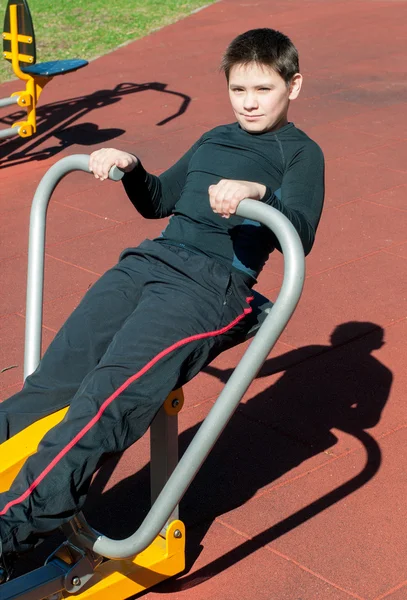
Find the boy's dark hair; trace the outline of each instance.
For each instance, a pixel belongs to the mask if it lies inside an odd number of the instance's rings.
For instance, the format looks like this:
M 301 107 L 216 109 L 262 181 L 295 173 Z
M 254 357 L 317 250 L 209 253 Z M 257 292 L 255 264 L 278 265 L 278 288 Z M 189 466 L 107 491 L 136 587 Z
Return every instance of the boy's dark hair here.
M 292 77 L 299 72 L 299 63 L 298 52 L 296 48 L 289 38 L 281 32 L 268 28 L 260 28 L 248 31 L 236 37 L 229 45 L 223 57 L 221 64 L 221 70 L 223 70 L 228 81 L 231 68 L 236 65 L 255 63 L 273 68 L 283 78 L 287 85 L 291 82 Z

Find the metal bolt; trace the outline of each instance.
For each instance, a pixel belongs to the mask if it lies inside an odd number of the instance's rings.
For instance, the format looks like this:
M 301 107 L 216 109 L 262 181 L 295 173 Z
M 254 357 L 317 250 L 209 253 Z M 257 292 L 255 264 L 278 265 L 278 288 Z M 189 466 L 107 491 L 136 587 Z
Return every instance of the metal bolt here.
M 177 399 L 174 399 L 172 402 L 172 406 L 173 408 L 177 407 L 180 403 L 181 402 Z
M 24 128 L 22 131 L 23 134 L 26 134 L 27 132 L 26 128 L 25 130 Z
M 73 586 L 79 586 L 81 582 L 80 578 L 76 576 L 72 578 L 71 582 Z
M 21 103 L 24 104 L 26 103 L 25 99 L 21 99 Z
M 182 534 L 180 530 L 178 530 L 178 529 L 174 531 L 174 537 L 180 539 L 178 538 L 182 538 Z

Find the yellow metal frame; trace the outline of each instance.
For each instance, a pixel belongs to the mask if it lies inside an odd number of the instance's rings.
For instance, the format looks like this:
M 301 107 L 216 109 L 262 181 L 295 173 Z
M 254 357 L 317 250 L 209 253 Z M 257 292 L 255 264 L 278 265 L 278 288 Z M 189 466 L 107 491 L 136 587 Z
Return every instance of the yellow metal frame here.
M 181 573 L 185 568 L 185 527 L 181 520 L 175 520 L 167 527 L 165 535 L 158 535 L 151 545 L 133 559 L 119 560 L 108 560 L 100 564 L 95 570 L 95 574 L 89 582 L 79 593 L 75 594 L 75 599 L 113 600 L 124 600 L 149 588 L 168 578 Z M 8 490 L 26 460 L 35 453 L 41 440 L 48 431 L 63 419 L 68 409 L 65 408 L 59 411 L 41 419 L 0 445 L 0 493 Z M 166 410 L 173 414 L 181 409 L 183 402 L 183 394 L 181 389 L 171 393 L 166 400 Z M 64 598 L 73 598 L 67 592 Z M 174 407 L 174 398 L 178 401 Z
M 134 595 L 142 592 L 170 577 L 177 575 L 185 569 L 185 525 L 180 521 L 176 520 L 171 523 L 167 529 L 165 537 L 159 535 L 149 547 L 133 559 L 121 560 L 108 560 L 97 567 L 94 576 L 84 588 L 73 596 L 68 593 L 63 594 L 63 598 L 73 598 L 83 600 L 125 600 Z
M 11 45 L 11 52 L 3 52 L 3 58 L 11 60 L 14 74 L 20 79 L 26 82 L 26 90 L 19 92 L 15 92 L 10 96 L 18 96 L 18 105 L 27 110 L 27 120 L 13 123 L 12 127 L 18 127 L 18 134 L 24 138 L 33 135 L 36 131 L 36 107 L 41 93 L 46 84 L 53 79 L 48 77 L 33 76 L 22 71 L 20 67 L 20 62 L 33 63 L 34 59 L 31 55 L 19 54 L 18 42 L 33 43 L 33 37 L 19 34 L 18 29 L 18 22 L 17 5 L 12 4 L 10 7 L 10 32 L 3 32 L 3 38 L 10 41 Z

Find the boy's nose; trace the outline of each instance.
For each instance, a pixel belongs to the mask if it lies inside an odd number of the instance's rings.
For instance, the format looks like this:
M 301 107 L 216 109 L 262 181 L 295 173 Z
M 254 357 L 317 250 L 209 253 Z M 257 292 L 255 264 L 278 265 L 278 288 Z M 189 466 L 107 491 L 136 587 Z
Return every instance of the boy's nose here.
M 254 109 L 258 107 L 258 103 L 257 98 L 255 94 L 246 94 L 244 100 L 244 108 L 247 110 Z

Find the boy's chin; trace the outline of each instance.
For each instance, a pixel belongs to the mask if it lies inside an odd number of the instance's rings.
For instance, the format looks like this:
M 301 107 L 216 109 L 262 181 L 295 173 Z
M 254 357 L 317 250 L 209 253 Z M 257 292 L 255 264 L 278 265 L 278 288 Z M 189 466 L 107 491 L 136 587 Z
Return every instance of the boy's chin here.
M 246 131 L 250 133 L 257 134 L 265 133 L 269 132 L 274 131 L 284 126 L 288 121 L 283 119 L 281 121 L 265 123 L 264 121 L 256 121 L 252 122 L 242 121 L 239 120 L 240 126 Z
M 240 124 L 242 128 L 246 131 L 250 133 L 264 133 L 270 130 L 273 127 L 266 127 L 264 124 L 260 123 L 249 123 L 245 122 L 243 123 L 241 122 Z

